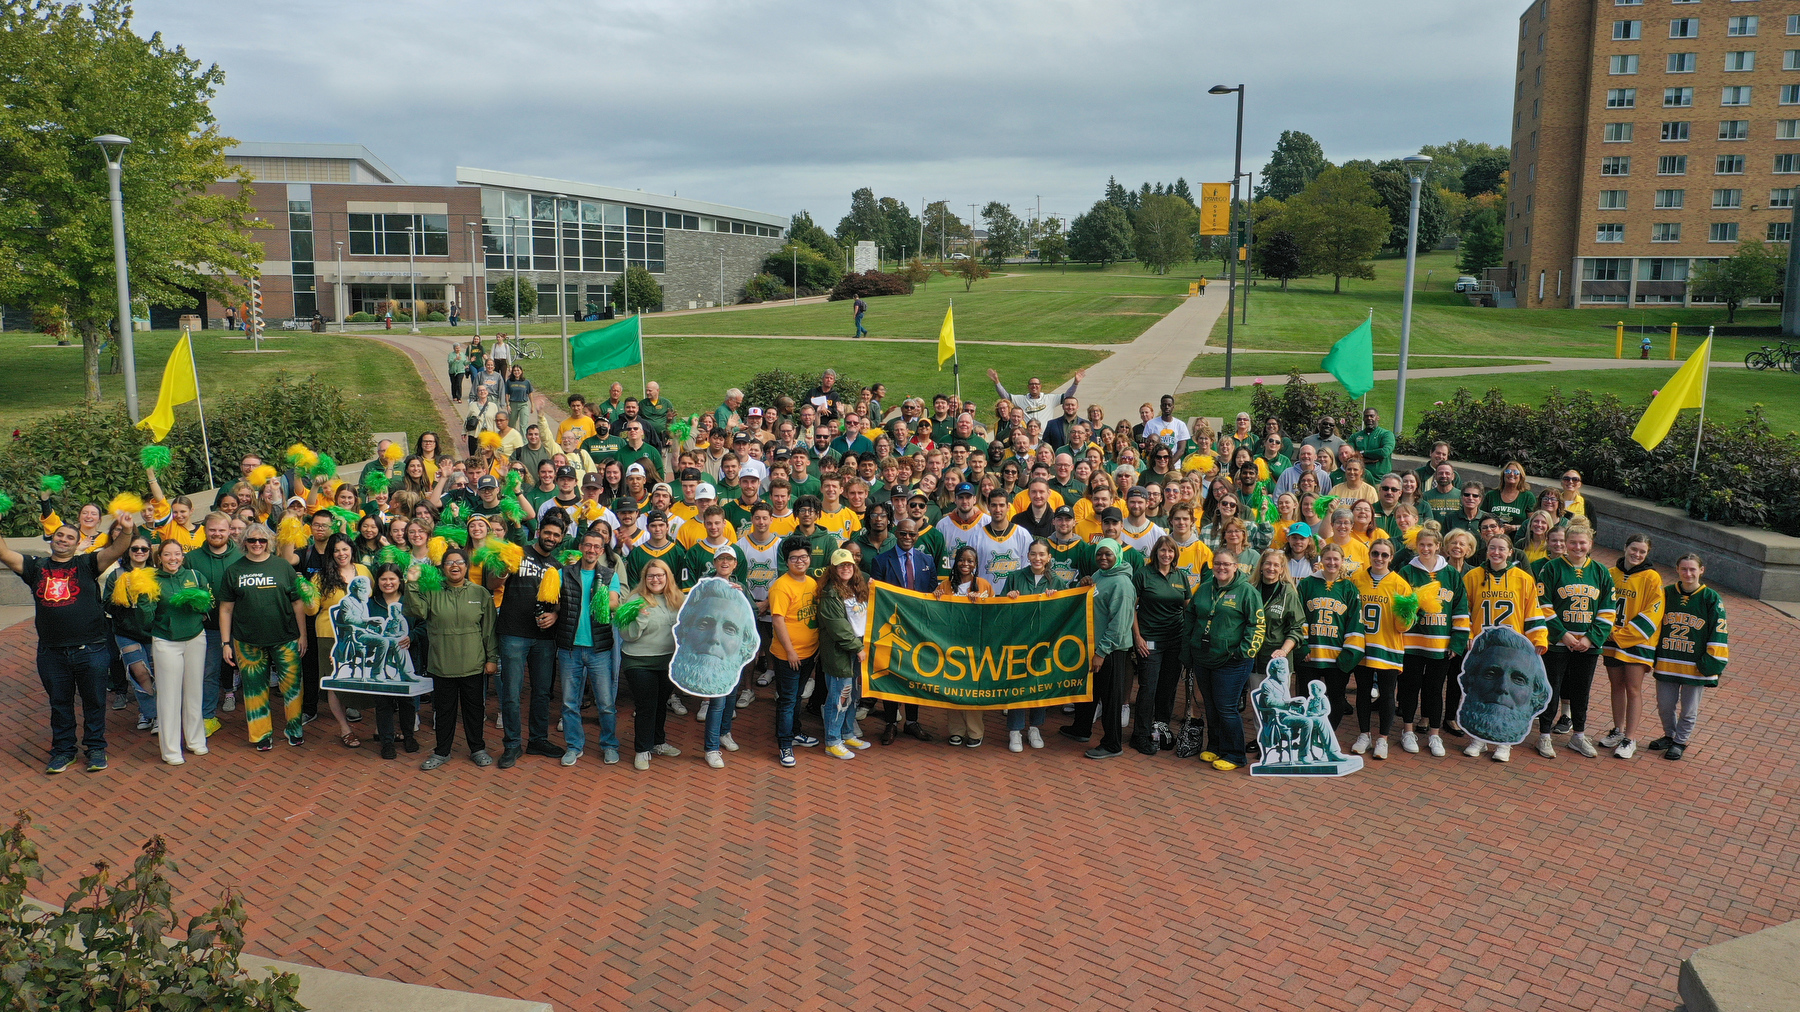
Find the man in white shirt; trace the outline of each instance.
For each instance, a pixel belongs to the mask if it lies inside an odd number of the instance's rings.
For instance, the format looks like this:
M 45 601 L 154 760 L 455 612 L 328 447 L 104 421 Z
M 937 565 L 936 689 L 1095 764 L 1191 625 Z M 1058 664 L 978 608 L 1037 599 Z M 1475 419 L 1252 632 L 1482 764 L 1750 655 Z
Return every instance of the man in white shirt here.
M 1029 418 L 1036 419 L 1041 425 L 1046 424 L 1056 415 L 1063 400 L 1075 395 L 1080 381 L 1084 378 L 1085 370 L 1078 370 L 1067 389 L 1059 395 L 1052 396 L 1045 394 L 1041 378 L 1033 376 L 1028 381 L 1028 392 L 1024 394 L 1009 394 L 1000 381 L 996 370 L 990 368 L 987 373 L 999 396 L 1019 406 Z
M 1164 394 L 1160 400 L 1161 414 L 1144 424 L 1144 436 L 1146 440 L 1154 439 L 1170 450 L 1174 458 L 1179 459 L 1182 455 L 1182 449 L 1192 436 L 1186 423 L 1174 416 L 1175 399 L 1172 395 Z

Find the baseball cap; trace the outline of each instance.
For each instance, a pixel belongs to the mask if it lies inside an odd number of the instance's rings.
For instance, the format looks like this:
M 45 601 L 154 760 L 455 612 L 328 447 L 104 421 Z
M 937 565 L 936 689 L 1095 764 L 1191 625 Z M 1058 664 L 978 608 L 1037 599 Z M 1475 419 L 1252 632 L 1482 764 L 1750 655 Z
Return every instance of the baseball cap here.
M 629 496 L 617 496 L 612 503 L 612 508 L 616 513 L 623 512 L 637 513 L 638 509 L 638 505 L 636 501 Z
M 691 467 L 682 470 L 679 475 L 679 480 L 684 482 L 689 481 L 701 481 L 703 476 L 701 471 L 696 468 Z
M 1102 511 L 1099 518 L 1102 522 L 1109 521 L 1123 521 L 1123 515 L 1117 507 L 1109 506 Z
M 306 501 L 304 497 L 296 495 L 289 497 L 286 501 L 286 505 L 291 506 L 297 503 L 302 506 L 306 506 Z
M 1072 507 L 1065 505 L 1055 509 L 1053 516 L 1056 518 L 1074 518 L 1074 512 Z
M 695 499 L 717 499 L 717 492 L 713 485 L 709 483 L 703 482 L 696 487 Z
M 653 485 L 651 489 L 652 493 L 659 492 L 664 492 L 673 495 L 674 493 L 672 488 L 667 482 L 659 482 Z
M 839 548 L 832 553 L 829 560 L 831 566 L 835 566 L 845 563 L 853 563 L 856 561 L 852 553 L 846 549 Z
M 787 448 L 777 448 L 774 453 L 774 459 L 778 461 L 790 459 L 794 454 Z M 805 456 L 803 452 L 800 456 Z
M 651 523 L 659 521 L 666 523 L 668 520 L 668 514 L 661 510 L 651 510 L 646 517 L 646 522 Z
M 727 556 L 735 557 L 735 545 L 728 544 L 719 548 L 715 553 L 715 558 Z
M 592 416 L 592 422 L 597 431 L 602 428 L 610 429 L 610 419 L 603 414 Z
M 930 501 L 929 497 L 922 493 L 915 493 L 907 499 L 909 504 L 929 505 Z
M 969 495 L 977 495 L 977 488 L 971 483 L 964 482 L 957 486 L 954 493 L 956 496 Z
M 1134 485 L 1126 492 L 1126 499 L 1137 498 L 1149 499 L 1149 494 L 1146 488 L 1140 485 Z
M 627 476 L 634 474 L 641 476 L 646 476 L 647 472 L 641 463 L 634 462 L 628 466 L 625 472 Z
M 599 474 L 595 472 L 590 472 L 583 477 L 581 484 L 583 488 L 598 488 L 602 486 L 602 482 Z
M 750 407 L 747 414 L 752 417 L 759 417 L 764 413 L 760 407 Z
M 499 488 L 500 484 L 497 478 L 490 474 L 484 474 L 477 480 L 477 489 Z
M 1296 522 L 1289 526 L 1287 533 L 1289 537 L 1312 537 L 1314 532 L 1309 524 L 1305 522 Z
M 576 469 L 572 466 L 564 464 L 556 468 L 555 474 L 555 478 L 559 480 L 566 478 L 572 479 L 577 477 Z
M 738 443 L 747 444 L 752 441 L 750 435 L 743 430 L 738 430 L 733 437 L 733 443 L 736 444 Z

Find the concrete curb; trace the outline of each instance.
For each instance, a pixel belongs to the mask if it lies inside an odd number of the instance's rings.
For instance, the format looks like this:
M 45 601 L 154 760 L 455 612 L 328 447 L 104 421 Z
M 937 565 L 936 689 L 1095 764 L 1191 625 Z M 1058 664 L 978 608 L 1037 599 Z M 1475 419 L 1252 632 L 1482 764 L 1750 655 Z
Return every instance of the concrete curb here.
M 1800 921 L 1795 921 L 1695 951 L 1681 964 L 1677 989 L 1689 1012 L 1787 1012 L 1800 1007 Z

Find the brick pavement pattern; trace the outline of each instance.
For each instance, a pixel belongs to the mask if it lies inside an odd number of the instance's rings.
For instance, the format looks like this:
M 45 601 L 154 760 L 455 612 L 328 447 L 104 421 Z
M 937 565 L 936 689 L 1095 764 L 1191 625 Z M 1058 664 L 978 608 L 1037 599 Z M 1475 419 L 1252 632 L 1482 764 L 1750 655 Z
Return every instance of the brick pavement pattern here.
M 151 833 L 169 837 L 184 919 L 230 881 L 246 892 L 251 951 L 361 974 L 551 1002 L 564 1009 L 711 1010 L 893 1007 L 897 1009 L 1674 1009 L 1678 962 L 1693 949 L 1800 917 L 1800 785 L 1791 745 L 1794 622 L 1755 602 L 1730 598 L 1735 658 L 1722 688 L 1710 691 L 1689 759 L 1584 760 L 1565 748 L 1554 762 L 1520 747 L 1512 763 L 1400 753 L 1343 780 L 1261 782 L 1163 755 L 1094 763 L 1055 733 L 1044 752 L 1007 753 L 998 714 L 980 751 L 902 740 L 844 763 L 806 749 L 794 771 L 775 765 L 770 692 L 738 716 L 740 751 L 721 772 L 703 765 L 696 722 L 671 715 L 671 738 L 685 753 L 642 772 L 599 765 L 596 749 L 572 770 L 530 755 L 513 771 L 474 768 L 459 746 L 449 767 L 423 775 L 412 756 L 384 763 L 372 743 L 348 752 L 321 728 L 301 747 L 254 753 L 234 712 L 209 755 L 166 768 L 152 739 L 114 712 L 111 771 L 44 776 L 48 724 L 26 623 L 0 635 L 0 779 L 7 809 L 30 808 L 46 861 L 40 897 L 59 901 L 92 859 L 126 863 Z M 1591 724 L 1604 733 L 1610 708 L 1600 689 Z

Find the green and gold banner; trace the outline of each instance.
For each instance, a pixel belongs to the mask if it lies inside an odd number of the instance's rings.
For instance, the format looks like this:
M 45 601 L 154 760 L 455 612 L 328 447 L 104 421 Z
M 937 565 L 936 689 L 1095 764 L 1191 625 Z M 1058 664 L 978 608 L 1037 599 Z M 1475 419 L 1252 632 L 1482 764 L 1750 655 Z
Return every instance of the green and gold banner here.
M 931 705 L 984 709 L 1036 707 L 1091 700 L 1090 660 L 1093 635 L 1091 593 L 1084 588 L 1039 595 L 971 601 L 964 597 L 943 598 L 875 582 L 865 642 L 871 662 L 865 667 L 862 690 L 865 696 Z

